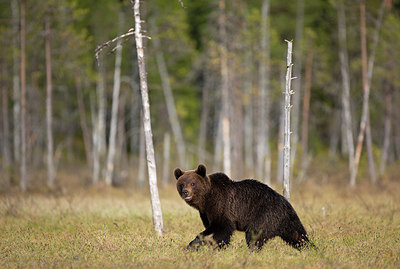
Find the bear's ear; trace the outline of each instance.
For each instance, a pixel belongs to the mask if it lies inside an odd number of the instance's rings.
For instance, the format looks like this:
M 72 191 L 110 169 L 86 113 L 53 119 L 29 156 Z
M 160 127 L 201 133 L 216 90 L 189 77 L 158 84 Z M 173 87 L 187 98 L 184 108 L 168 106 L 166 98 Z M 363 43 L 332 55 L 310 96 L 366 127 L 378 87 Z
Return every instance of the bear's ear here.
M 206 177 L 206 168 L 203 164 L 199 164 L 198 168 L 194 171 L 199 175 L 203 177 Z
M 183 173 L 181 169 L 177 168 L 174 170 L 174 174 L 177 180 L 179 179 L 179 177 L 183 175 Z

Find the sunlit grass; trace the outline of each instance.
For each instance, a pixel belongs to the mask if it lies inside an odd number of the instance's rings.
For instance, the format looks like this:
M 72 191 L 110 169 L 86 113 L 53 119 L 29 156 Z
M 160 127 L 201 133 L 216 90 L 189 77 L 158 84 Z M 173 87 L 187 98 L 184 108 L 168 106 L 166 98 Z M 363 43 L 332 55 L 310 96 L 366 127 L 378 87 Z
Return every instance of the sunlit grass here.
M 173 186 L 160 190 L 165 230 L 163 237 L 158 237 L 153 230 L 149 198 L 146 191 L 136 192 L 119 189 L 105 189 L 101 193 L 91 189 L 66 195 L 56 196 L 38 194 L 23 196 L 17 194 L 0 197 L 0 268 L 33 267 L 78 267 L 125 268 L 129 267 L 160 268 L 266 268 L 299 268 L 352 268 L 379 267 L 398 268 L 400 264 L 400 184 L 396 182 L 387 182 L 380 187 L 365 184 L 352 190 L 338 184 L 308 182 L 299 185 L 293 190 L 291 201 L 318 250 L 305 250 L 300 252 L 286 245 L 279 238 L 269 241 L 261 251 L 248 251 L 243 233 L 235 233 L 231 245 L 227 249 L 219 251 L 207 246 L 195 252 L 187 251 L 185 247 L 203 228 L 197 212 L 180 200 Z

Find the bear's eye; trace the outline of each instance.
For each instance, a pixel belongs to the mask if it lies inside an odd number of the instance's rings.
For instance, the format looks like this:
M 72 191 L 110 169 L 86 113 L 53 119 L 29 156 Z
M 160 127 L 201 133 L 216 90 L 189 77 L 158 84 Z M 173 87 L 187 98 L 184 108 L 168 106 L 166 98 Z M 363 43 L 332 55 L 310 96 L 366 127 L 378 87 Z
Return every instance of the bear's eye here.
M 195 186 L 195 183 L 191 183 L 191 186 Z

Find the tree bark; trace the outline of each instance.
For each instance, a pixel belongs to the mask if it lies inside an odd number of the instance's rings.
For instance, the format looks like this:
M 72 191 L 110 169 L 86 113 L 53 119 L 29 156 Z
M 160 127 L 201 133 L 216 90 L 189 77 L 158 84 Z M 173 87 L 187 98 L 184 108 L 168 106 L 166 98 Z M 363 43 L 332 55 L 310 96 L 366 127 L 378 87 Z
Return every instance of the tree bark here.
M 390 139 L 391 135 L 392 119 L 392 91 L 391 86 L 389 81 L 385 80 L 384 83 L 385 83 L 384 88 L 385 86 L 384 92 L 385 90 L 385 110 L 384 131 L 384 140 L 382 152 L 381 156 L 380 173 L 381 176 L 385 173 L 387 161 L 389 153 Z
M 140 83 L 143 111 L 143 122 L 144 126 L 146 150 L 147 162 L 151 200 L 153 220 L 155 231 L 161 236 L 163 232 L 163 223 L 162 214 L 157 185 L 156 163 L 155 162 L 151 123 L 150 112 L 150 107 L 148 95 L 147 74 L 146 69 L 145 56 L 143 44 L 143 39 L 141 27 L 140 8 L 140 0 L 131 0 L 133 6 L 135 21 L 135 36 L 138 60 L 140 79 Z
M 223 155 L 223 171 L 229 176 L 231 176 L 231 144 L 230 123 L 229 102 L 230 98 L 229 89 L 229 75 L 228 66 L 227 45 L 226 22 L 226 4 L 225 0 L 219 0 L 219 35 L 221 44 L 220 51 L 220 59 L 221 81 L 221 91 L 222 113 L 222 133 Z
M 26 124 L 26 47 L 25 49 L 26 43 L 25 22 L 26 4 L 25 0 L 21 1 L 20 31 L 20 38 L 21 58 L 20 69 L 21 87 L 20 104 L 21 110 L 20 116 L 21 144 L 21 153 L 20 176 L 20 187 L 22 192 L 25 192 L 27 188 L 27 184 L 28 180 L 27 175 L 27 167 L 26 160 L 27 156 Z
M 287 61 L 286 82 L 285 91 L 284 114 L 284 154 L 283 189 L 283 195 L 288 201 L 290 198 L 290 162 L 291 160 L 290 155 L 291 153 L 290 148 L 291 144 L 290 137 L 291 132 L 290 129 L 290 124 L 291 96 L 295 93 L 291 90 L 292 72 L 292 66 L 293 68 L 292 59 L 292 41 L 287 41 L 288 45 L 287 54 Z
M 93 170 L 92 181 L 95 186 L 99 182 L 101 168 L 100 163 L 104 156 L 105 148 L 105 80 L 105 69 L 102 57 L 100 54 L 98 61 L 98 65 L 99 71 L 97 81 L 96 89 L 98 101 L 98 107 L 96 119 L 95 124 L 93 130 Z
M 53 142 L 52 119 L 52 76 L 51 55 L 50 36 L 51 32 L 50 21 L 50 16 L 49 12 L 46 12 L 45 17 L 45 47 L 46 69 L 46 122 L 47 144 L 47 185 L 51 190 L 54 186 L 54 168 L 53 149 L 54 145 Z
M 121 40 L 118 40 L 116 50 L 115 64 L 113 93 L 112 106 L 111 117 L 108 153 L 107 157 L 106 168 L 105 180 L 106 184 L 110 186 L 112 183 L 114 172 L 115 161 L 116 143 L 116 137 L 118 125 L 118 115 L 119 99 L 120 91 L 121 75 L 121 71 L 122 51 Z M 122 16 L 120 13 L 120 18 Z
M 356 183 L 356 178 L 358 170 L 362 149 L 364 139 L 365 135 L 365 131 L 368 123 L 369 101 L 369 97 L 370 89 L 368 79 L 367 55 L 366 38 L 366 24 L 365 19 L 366 15 L 365 6 L 365 0 L 361 0 L 360 5 L 360 22 L 361 42 L 361 46 L 362 74 L 363 96 L 362 116 L 361 117 L 360 128 L 357 143 L 354 161 L 354 168 L 351 175 L 350 184 L 353 188 Z
M 7 71 L 6 73 L 7 68 L 5 60 L 3 59 L 1 71 L 2 77 L 1 89 L 2 101 L 2 129 L 3 134 L 2 149 L 3 156 L 2 161 L 2 166 L 4 182 L 4 189 L 8 189 L 10 185 L 10 176 L 11 160 L 11 156 L 9 142 L 10 138 L 9 136 L 10 132 L 9 123 L 8 92 L 6 84 Z
M 20 23 L 18 7 L 18 0 L 11 0 L 11 11 L 13 22 L 12 21 L 13 33 L 13 52 L 12 56 L 13 60 L 13 148 L 14 160 L 16 163 L 20 163 L 20 157 L 21 151 L 20 147 L 21 141 L 20 137 L 21 133 L 20 126 L 21 126 L 20 119 L 20 110 L 21 112 L 20 103 L 20 80 L 18 55 L 17 51 L 19 46 L 18 38 L 19 30 L 19 23 Z
M 269 112 L 270 108 L 269 85 L 270 46 L 269 41 L 269 0 L 264 0 L 262 4 L 261 21 L 261 37 L 260 42 L 261 52 L 259 70 L 260 103 L 259 110 L 260 114 L 259 119 L 260 126 L 259 127 L 257 151 L 257 174 L 260 178 L 264 178 L 266 183 L 270 185 L 271 179 L 270 175 L 271 167 L 271 160 L 269 144 Z
M 337 0 L 338 24 L 339 46 L 339 56 L 342 79 L 342 106 L 343 112 L 346 137 L 346 142 L 348 150 L 349 168 L 350 174 L 353 174 L 354 166 L 354 141 L 352 129 L 352 124 L 350 106 L 350 83 L 349 66 L 347 48 L 346 25 L 346 20 L 345 13 L 343 5 L 342 0 Z
M 244 147 L 245 155 L 245 161 L 246 167 L 249 172 L 254 170 L 254 160 L 253 139 L 254 135 L 253 132 L 254 128 L 253 121 L 253 93 L 252 70 L 252 62 L 253 58 L 252 55 L 251 46 L 248 46 L 246 53 L 246 67 L 247 71 L 245 84 L 244 121 L 244 141 L 245 149 Z

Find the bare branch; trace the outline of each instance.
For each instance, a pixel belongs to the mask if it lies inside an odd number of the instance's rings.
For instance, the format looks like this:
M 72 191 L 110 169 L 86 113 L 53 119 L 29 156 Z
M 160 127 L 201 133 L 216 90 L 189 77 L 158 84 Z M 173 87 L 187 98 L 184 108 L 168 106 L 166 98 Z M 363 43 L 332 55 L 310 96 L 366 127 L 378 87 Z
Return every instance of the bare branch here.
M 106 42 L 105 42 L 97 47 L 95 51 L 95 56 L 97 61 L 98 61 L 98 57 L 102 50 L 106 47 L 111 46 L 109 45 L 123 38 L 131 36 L 135 34 L 135 32 L 133 28 L 130 28 L 127 33 L 121 35 L 116 37 L 113 39 Z M 114 47 L 113 52 L 115 49 Z

